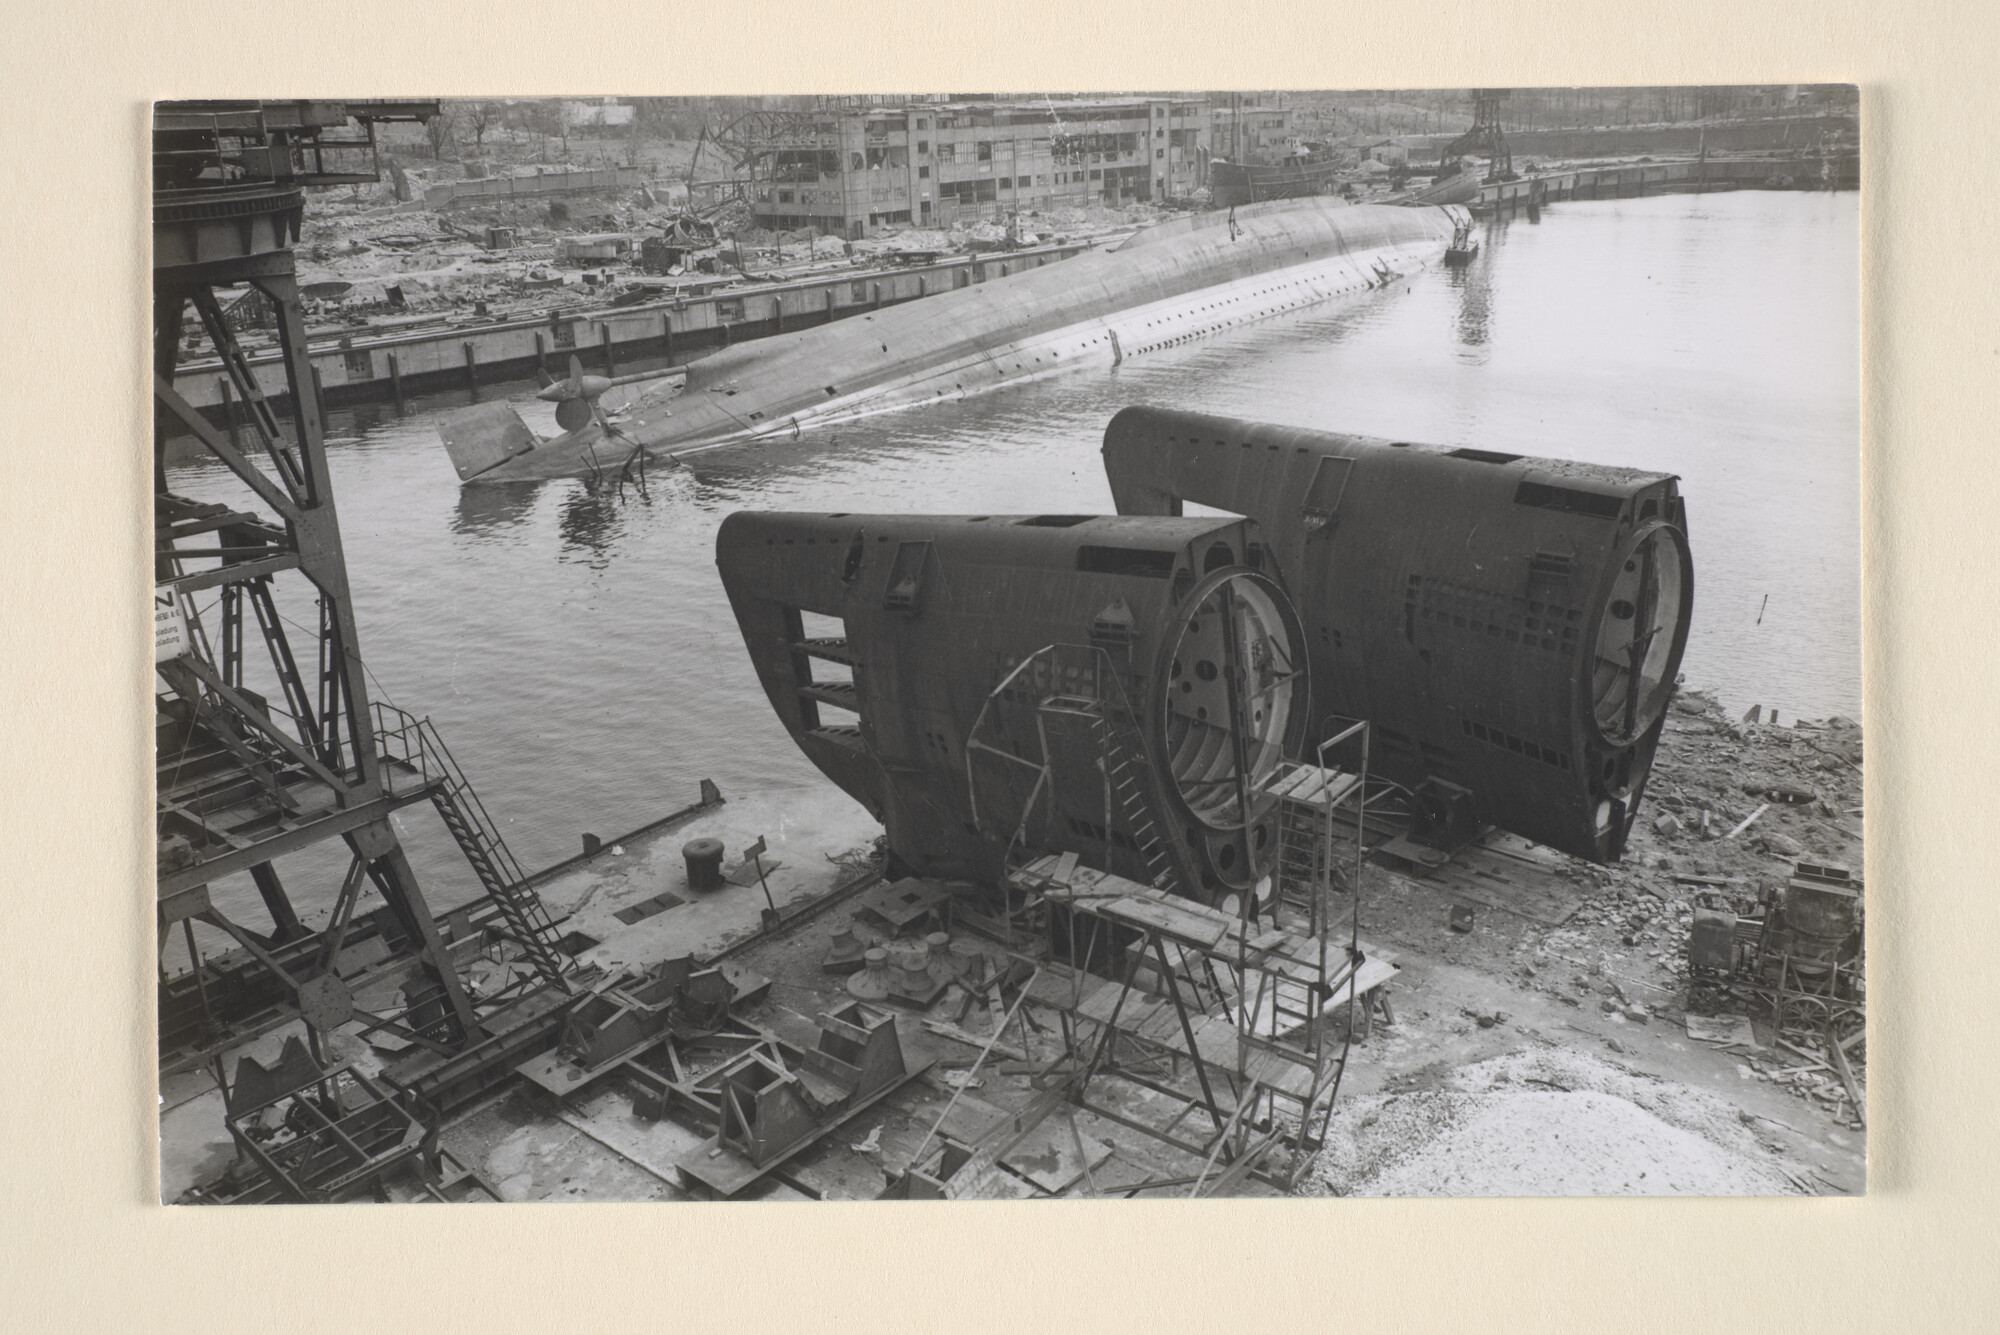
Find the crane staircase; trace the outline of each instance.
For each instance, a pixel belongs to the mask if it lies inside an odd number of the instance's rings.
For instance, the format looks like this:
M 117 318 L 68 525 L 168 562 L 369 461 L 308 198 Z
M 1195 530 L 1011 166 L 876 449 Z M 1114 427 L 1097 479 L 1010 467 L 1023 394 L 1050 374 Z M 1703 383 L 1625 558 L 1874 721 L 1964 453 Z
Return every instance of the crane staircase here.
M 546 981 L 568 992 L 555 925 L 473 788 L 428 717 L 420 718 L 378 701 L 373 703 L 385 786 L 391 793 L 413 784 L 425 788 L 437 812 L 501 916 L 507 934 Z

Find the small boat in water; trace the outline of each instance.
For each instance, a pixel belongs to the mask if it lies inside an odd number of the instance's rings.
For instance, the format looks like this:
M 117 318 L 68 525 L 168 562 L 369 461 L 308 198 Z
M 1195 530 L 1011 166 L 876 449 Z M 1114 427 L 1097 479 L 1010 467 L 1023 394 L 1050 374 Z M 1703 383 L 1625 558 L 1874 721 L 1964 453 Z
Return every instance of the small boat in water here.
M 1462 268 L 1467 266 L 1478 253 L 1480 246 L 1479 239 L 1473 235 L 1471 224 L 1469 220 L 1455 227 L 1453 236 L 1444 253 L 1443 261 L 1447 267 Z
M 1322 196 L 1180 217 L 1143 230 L 1117 246 L 847 319 L 724 349 L 687 367 L 684 393 L 665 379 L 609 412 L 587 394 L 589 378 L 571 373 L 590 410 L 568 409 L 564 435 L 538 440 L 508 403 L 478 405 L 441 418 L 438 428 L 463 483 L 497 483 L 599 475 L 733 444 L 791 436 L 811 427 L 973 394 L 1083 366 L 1103 367 L 1289 311 L 1381 287 L 1439 262 L 1455 231 L 1471 219 L 1464 209 L 1350 206 Z

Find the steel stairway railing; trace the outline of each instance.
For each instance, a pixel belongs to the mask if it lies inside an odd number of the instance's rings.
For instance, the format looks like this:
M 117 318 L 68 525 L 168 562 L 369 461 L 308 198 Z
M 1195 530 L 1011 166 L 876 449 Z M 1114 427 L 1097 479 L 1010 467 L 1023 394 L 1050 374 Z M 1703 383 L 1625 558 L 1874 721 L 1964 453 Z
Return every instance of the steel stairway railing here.
M 376 700 L 373 705 L 379 751 L 384 761 L 384 785 L 394 794 L 397 768 L 414 775 L 417 783 L 429 788 L 432 803 L 498 910 L 511 936 L 545 980 L 568 992 L 561 964 L 562 955 L 554 924 L 478 796 L 428 717 L 420 718 Z

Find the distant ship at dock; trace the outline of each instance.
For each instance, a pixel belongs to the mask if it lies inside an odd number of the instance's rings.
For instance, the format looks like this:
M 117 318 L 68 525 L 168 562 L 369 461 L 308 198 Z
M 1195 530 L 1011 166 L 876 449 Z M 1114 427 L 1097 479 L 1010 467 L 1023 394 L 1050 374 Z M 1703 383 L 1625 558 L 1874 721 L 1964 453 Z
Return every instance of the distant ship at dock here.
M 1336 177 L 1340 164 L 1331 151 L 1321 150 L 1288 155 L 1278 164 L 1273 165 L 1215 160 L 1209 165 L 1209 187 L 1212 206 L 1220 208 L 1334 193 L 1337 185 Z

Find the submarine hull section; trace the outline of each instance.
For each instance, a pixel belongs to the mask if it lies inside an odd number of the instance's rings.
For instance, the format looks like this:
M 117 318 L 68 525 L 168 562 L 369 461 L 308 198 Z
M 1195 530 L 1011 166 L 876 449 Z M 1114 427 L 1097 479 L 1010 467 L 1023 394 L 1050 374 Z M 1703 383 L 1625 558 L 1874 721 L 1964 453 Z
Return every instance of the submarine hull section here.
M 1617 860 L 1636 815 L 1684 648 L 1694 589 L 1683 502 L 1673 476 L 1470 449 L 1449 449 L 1147 408 L 1128 408 L 1113 418 L 1104 441 L 1105 466 L 1120 513 L 1176 514 L 1185 500 L 1254 518 L 1275 546 L 1308 631 L 1318 729 L 1333 716 L 1371 720 L 1375 768 L 1415 792 L 1420 811 L 1440 831 L 1487 823 L 1594 862 Z
M 753 440 L 788 437 L 810 427 L 972 394 L 1085 366 L 1102 367 L 1285 312 L 1378 288 L 1439 261 L 1464 211 L 1346 205 L 1326 199 L 1300 199 L 1176 219 L 1145 230 L 1114 247 L 848 319 L 727 349 L 691 364 L 683 393 L 665 389 L 640 397 L 608 424 L 595 423 L 537 446 L 465 479 L 469 484 L 540 480 L 616 469 L 638 449 L 657 461 Z
M 1311 711 L 1301 625 L 1255 524 L 1236 519 L 767 514 L 732 514 L 718 532 L 717 562 L 752 661 L 777 715 L 807 757 L 883 822 L 894 858 L 917 875 L 990 881 L 1034 853 L 1074 852 L 1088 864 L 1209 902 L 1258 887 L 1277 855 L 1276 807 L 1263 788 L 1282 759 L 1298 752 Z

